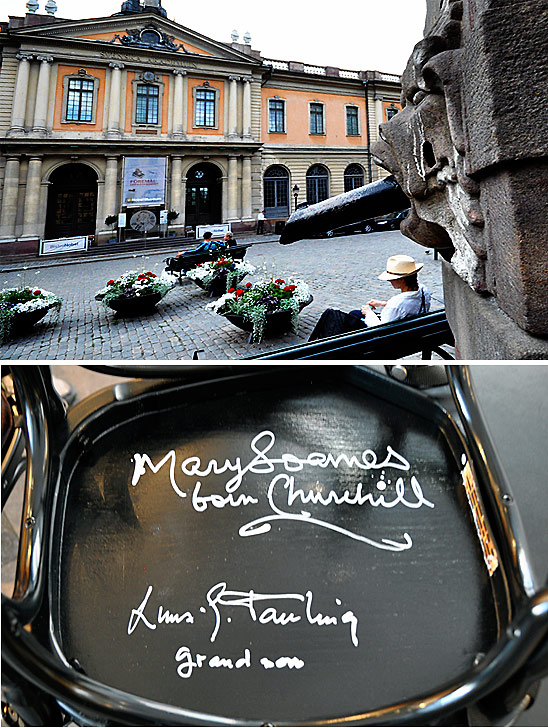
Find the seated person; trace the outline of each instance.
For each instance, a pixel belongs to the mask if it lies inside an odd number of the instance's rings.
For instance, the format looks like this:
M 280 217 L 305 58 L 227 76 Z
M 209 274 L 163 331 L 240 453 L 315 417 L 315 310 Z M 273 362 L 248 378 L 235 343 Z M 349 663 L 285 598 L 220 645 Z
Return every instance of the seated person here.
M 387 301 L 371 299 L 359 310 L 354 310 L 347 314 L 334 309 L 327 309 L 320 318 L 309 339 L 311 341 L 339 334 L 352 332 L 368 326 L 387 323 L 427 313 L 430 309 L 431 295 L 427 289 L 418 283 L 417 274 L 422 268 L 424 264 L 417 264 L 412 257 L 405 255 L 396 255 L 390 257 L 387 262 L 386 270 L 377 277 L 381 280 L 390 281 L 392 287 L 401 292 Z M 382 309 L 379 320 L 374 312 L 377 309 Z
M 208 231 L 204 233 L 202 243 L 196 248 L 191 250 L 183 251 L 179 252 L 176 256 L 177 258 L 182 256 L 200 253 L 204 253 L 213 252 L 220 248 L 225 248 L 225 242 L 217 242 L 212 240 L 212 233 Z
M 224 237 L 224 241 L 228 247 L 232 247 L 237 245 L 237 242 L 232 232 L 228 231 L 229 232 L 226 232 Z

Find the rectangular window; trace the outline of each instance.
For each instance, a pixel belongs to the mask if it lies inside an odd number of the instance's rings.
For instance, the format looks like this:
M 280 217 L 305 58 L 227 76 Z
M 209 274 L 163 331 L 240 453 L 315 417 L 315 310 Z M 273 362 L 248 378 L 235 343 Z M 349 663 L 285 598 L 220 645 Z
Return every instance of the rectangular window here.
M 216 94 L 214 90 L 202 89 L 196 89 L 195 106 L 195 126 L 204 127 L 215 127 L 215 121 L 216 113 L 215 106 Z
M 137 88 L 136 113 L 135 123 L 158 124 L 159 100 L 159 88 L 155 86 L 143 85 L 139 85 Z
M 281 100 L 269 100 L 269 133 L 285 133 L 285 101 Z
M 137 85 L 136 115 L 135 123 L 154 124 L 158 124 L 159 106 L 159 87 L 148 85 Z
M 346 109 L 346 114 L 347 136 L 359 136 L 359 126 L 358 107 L 348 106 Z
M 324 108 L 323 104 L 319 103 L 310 103 L 310 134 L 324 134 Z
M 93 117 L 94 82 L 90 80 L 71 78 L 69 81 L 67 99 L 66 121 L 84 121 L 91 122 Z

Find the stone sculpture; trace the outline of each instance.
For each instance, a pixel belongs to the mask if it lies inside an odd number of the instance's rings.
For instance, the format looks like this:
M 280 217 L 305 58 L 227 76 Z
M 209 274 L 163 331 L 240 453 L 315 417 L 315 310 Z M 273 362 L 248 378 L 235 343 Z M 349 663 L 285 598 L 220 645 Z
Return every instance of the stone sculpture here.
M 402 78 L 404 109 L 380 128 L 381 139 L 372 150 L 380 165 L 392 172 L 412 202 L 412 211 L 401 230 L 420 244 L 443 249 L 455 273 L 477 292 L 495 295 L 499 307 L 524 330 L 537 335 L 548 335 L 548 162 L 548 52 L 548 5 L 545 0 L 429 0 L 425 38 L 416 45 Z

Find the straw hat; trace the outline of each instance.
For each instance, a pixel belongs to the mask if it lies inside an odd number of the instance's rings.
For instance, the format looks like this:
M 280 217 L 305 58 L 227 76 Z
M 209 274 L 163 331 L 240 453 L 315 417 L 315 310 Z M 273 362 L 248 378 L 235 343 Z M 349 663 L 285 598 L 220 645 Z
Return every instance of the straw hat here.
M 399 279 L 413 274 L 421 270 L 424 264 L 417 264 L 413 258 L 407 255 L 395 255 L 388 258 L 385 272 L 381 273 L 378 278 L 386 281 Z

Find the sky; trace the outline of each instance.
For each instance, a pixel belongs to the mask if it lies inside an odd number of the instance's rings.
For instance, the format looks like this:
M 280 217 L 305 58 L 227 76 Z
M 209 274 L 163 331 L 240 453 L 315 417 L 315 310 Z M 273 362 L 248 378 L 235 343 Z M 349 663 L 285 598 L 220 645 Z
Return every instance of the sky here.
M 170 18 L 191 29 L 221 42 L 230 42 L 231 31 L 239 30 L 240 40 L 248 30 L 252 37 L 252 47 L 260 51 L 265 58 L 300 61 L 311 64 L 326 65 L 352 70 L 374 70 L 398 74 L 402 72 L 414 45 L 422 38 L 426 9 L 426 0 L 347 0 L 339 5 L 337 1 L 312 3 L 305 0 L 275 0 L 274 4 L 255 0 L 211 0 L 196 2 L 177 0 L 163 0 L 162 4 Z M 74 19 L 86 17 L 91 6 L 94 17 L 106 16 L 119 11 L 122 0 L 94 0 L 93 4 L 78 0 L 57 0 L 57 17 Z M 5 15 L 23 15 L 26 11 L 26 0 L 4 0 L 0 19 L 7 19 Z M 40 6 L 39 13 L 45 13 L 46 0 L 39 0 Z

